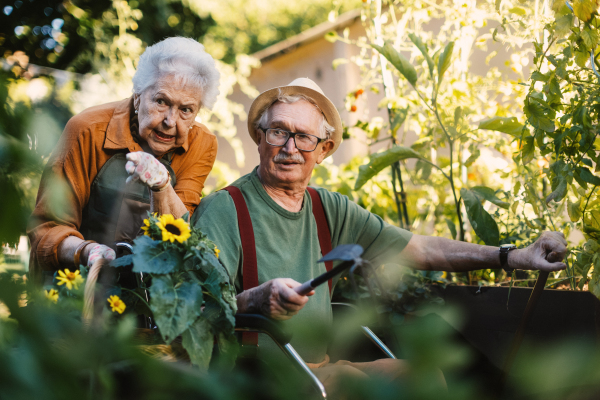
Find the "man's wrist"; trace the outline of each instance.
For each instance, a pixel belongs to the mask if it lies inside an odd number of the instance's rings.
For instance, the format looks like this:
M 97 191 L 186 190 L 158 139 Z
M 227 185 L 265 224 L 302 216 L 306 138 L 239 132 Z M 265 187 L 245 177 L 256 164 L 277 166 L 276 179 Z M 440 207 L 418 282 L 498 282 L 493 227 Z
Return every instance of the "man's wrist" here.
M 509 257 L 511 257 L 511 253 L 513 253 L 518 250 L 514 244 L 505 244 L 500 246 L 499 251 L 499 255 L 500 267 L 508 273 L 512 273 L 515 268 L 514 263 L 509 262 Z

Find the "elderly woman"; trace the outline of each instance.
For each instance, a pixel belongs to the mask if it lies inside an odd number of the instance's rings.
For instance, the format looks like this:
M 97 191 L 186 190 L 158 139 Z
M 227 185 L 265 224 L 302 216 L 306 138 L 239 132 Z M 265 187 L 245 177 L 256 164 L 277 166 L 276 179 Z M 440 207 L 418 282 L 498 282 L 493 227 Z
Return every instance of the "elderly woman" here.
M 68 123 L 44 171 L 28 233 L 31 242 L 30 273 L 37 278 L 45 271 L 53 272 L 60 268 L 78 268 L 80 264 L 90 265 L 99 258 L 113 259 L 115 242 L 131 241 L 138 235 L 148 210 L 162 214 L 169 213 L 178 218 L 198 205 L 205 180 L 213 165 L 217 151 L 217 138 L 194 119 L 202 107 L 212 108 L 218 94 L 219 76 L 213 59 L 197 41 L 184 38 L 169 38 L 147 48 L 141 57 L 133 81 L 133 96 L 125 100 L 92 107 L 73 117 Z

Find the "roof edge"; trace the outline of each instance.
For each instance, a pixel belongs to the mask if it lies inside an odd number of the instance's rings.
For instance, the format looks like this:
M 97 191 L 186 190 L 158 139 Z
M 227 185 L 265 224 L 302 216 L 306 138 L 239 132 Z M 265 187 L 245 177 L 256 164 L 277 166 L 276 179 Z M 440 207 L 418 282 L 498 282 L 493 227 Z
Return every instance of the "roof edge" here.
M 341 15 L 333 22 L 327 21 L 289 38 L 274 44 L 264 49 L 254 53 L 250 56 L 257 58 L 262 62 L 270 60 L 308 43 L 315 41 L 324 36 L 327 32 L 344 28 L 354 23 L 361 16 L 361 9 L 356 9 L 347 12 Z

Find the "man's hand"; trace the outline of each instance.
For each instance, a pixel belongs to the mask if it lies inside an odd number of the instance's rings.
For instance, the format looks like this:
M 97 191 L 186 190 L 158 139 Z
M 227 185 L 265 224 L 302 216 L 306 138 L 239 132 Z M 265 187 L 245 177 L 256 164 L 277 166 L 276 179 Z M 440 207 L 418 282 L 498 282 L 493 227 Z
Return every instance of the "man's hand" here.
M 157 190 L 162 190 L 169 182 L 169 174 L 165 166 L 149 153 L 141 152 L 133 152 L 126 155 L 128 161 L 125 166 L 127 173 L 131 175 L 127 178 L 127 183 L 133 180 L 139 180 L 147 185 L 152 189 Z
M 283 278 L 278 278 L 266 282 L 255 288 L 242 292 L 237 296 L 239 313 L 259 313 L 276 320 L 287 320 L 298 313 L 309 300 L 308 296 L 312 296 L 315 293 L 312 291 L 305 296 L 300 295 L 293 290 L 293 288 L 302 285 L 293 279 Z
M 562 261 L 567 253 L 567 242 L 562 232 L 552 232 L 546 231 L 540 236 L 536 242 L 525 248 L 511 251 L 508 254 L 508 266 L 515 269 L 548 271 L 558 271 L 566 268 L 566 266 Z

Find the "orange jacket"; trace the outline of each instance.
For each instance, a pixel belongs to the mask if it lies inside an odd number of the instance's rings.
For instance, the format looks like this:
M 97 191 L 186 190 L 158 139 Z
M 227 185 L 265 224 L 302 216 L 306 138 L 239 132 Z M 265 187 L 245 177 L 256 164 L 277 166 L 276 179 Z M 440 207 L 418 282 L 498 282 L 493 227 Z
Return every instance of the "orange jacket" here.
M 130 112 L 133 100 L 130 98 L 122 101 L 105 104 L 87 109 L 70 119 L 44 170 L 40 184 L 35 207 L 29 222 L 28 235 L 31 243 L 30 266 L 30 273 L 36 275 L 43 270 L 53 271 L 59 269 L 58 256 L 58 246 L 68 236 L 82 237 L 78 230 L 82 222 L 82 212 L 89 200 L 91 184 L 102 167 L 113 155 L 126 149 L 130 152 L 142 151 L 140 145 L 133 140 L 130 129 Z M 175 191 L 191 214 L 199 204 L 204 183 L 214 164 L 218 147 L 216 137 L 202 124 L 194 123 L 186 142 L 179 148 L 174 151 L 171 164 L 176 176 Z

